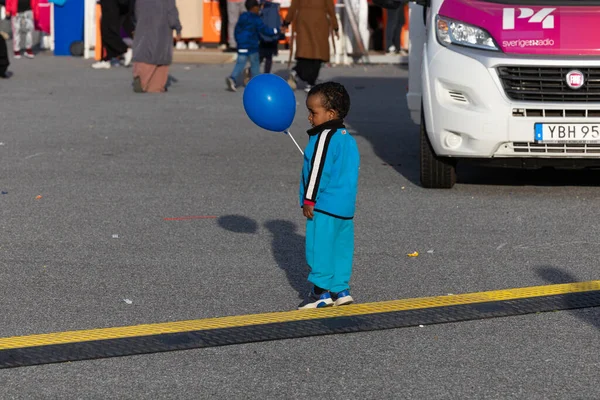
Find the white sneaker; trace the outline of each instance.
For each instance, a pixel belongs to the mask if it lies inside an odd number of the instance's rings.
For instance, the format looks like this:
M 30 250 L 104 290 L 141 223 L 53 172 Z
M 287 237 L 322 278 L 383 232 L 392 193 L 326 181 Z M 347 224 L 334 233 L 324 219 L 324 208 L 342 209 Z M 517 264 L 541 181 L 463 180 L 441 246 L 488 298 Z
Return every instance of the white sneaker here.
M 127 67 L 131 65 L 133 53 L 132 55 L 132 49 L 130 48 L 129 47 L 127 51 L 124 55 L 124 58 L 123 63 L 125 67 Z
M 388 55 L 390 53 L 395 53 L 396 51 L 396 47 L 393 45 L 389 47 L 387 51 Z
M 92 68 L 97 69 L 110 69 L 111 67 L 111 63 L 108 61 L 99 61 L 93 64 L 92 63 Z
M 199 48 L 198 43 L 194 41 L 190 41 L 188 44 L 188 49 L 191 50 L 198 50 Z
M 233 91 L 231 92 L 235 92 L 237 91 L 235 82 L 231 77 L 227 77 L 225 81 L 226 81 L 226 83 L 228 90 Z
M 219 50 L 223 50 L 227 49 L 227 45 L 225 44 L 220 44 L 218 47 Z
M 290 86 L 293 90 L 296 90 L 297 88 L 297 74 L 295 70 L 291 70 L 288 78 L 287 81 Z
M 183 50 L 187 49 L 186 43 L 182 41 L 178 41 L 180 42 L 177 42 L 175 48 L 178 50 Z
M 304 89 L 305 92 L 308 93 L 309 93 L 312 88 L 312 86 L 308 84 L 307 84 Z

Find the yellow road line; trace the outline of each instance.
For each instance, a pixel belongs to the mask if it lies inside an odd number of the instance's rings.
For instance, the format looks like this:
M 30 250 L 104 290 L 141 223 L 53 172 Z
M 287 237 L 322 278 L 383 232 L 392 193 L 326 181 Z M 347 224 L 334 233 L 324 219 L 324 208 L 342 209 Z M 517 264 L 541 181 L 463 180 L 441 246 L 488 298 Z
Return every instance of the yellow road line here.
M 246 326 L 348 316 L 352 316 L 410 310 L 498 301 L 502 301 L 600 290 L 600 280 L 583 282 L 529 287 L 454 295 L 417 298 L 371 303 L 358 304 L 341 307 L 333 307 L 321 309 L 254 314 L 181 321 L 95 329 L 71 331 L 0 338 L 0 350 L 101 340 L 193 331 L 239 327 Z

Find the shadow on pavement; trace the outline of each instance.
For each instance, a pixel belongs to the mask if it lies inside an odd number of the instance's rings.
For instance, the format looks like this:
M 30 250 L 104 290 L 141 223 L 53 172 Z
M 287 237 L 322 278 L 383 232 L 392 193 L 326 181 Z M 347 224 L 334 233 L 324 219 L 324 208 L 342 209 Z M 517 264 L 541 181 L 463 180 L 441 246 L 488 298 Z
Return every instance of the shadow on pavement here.
M 309 268 L 306 263 L 305 254 L 305 237 L 297 233 L 297 227 L 293 222 L 282 220 L 273 220 L 265 223 L 265 227 L 270 231 L 273 236 L 272 245 L 272 254 L 278 265 L 286 274 L 289 284 L 298 294 L 298 298 L 302 299 L 307 290 L 307 280 L 309 272 Z
M 381 160 L 381 168 L 392 168 L 414 184 L 419 186 L 419 128 L 411 121 L 406 99 L 406 89 L 408 82 L 407 78 L 393 77 L 388 78 L 372 77 L 336 77 L 332 79 L 344 85 L 349 93 L 351 100 L 351 109 L 345 122 L 354 132 L 354 137 L 362 137 L 370 142 L 374 152 Z
M 566 284 L 580 281 L 575 276 L 561 269 L 553 267 L 539 267 L 536 271 L 539 276 L 547 282 L 551 284 Z M 598 329 L 600 329 L 600 307 L 592 307 L 594 308 L 577 309 L 573 309 L 569 311 L 571 313 L 581 320 Z M 573 299 L 573 307 L 580 303 Z M 566 300 L 568 306 L 570 300 Z
M 297 233 L 297 227 L 294 223 L 284 220 L 272 220 L 266 222 L 264 226 L 272 234 L 272 241 L 271 245 L 273 257 L 280 269 L 284 271 L 291 287 L 296 290 L 301 300 L 307 290 L 307 281 L 309 270 L 305 260 L 305 237 Z M 256 221 L 250 218 L 239 215 L 229 215 L 220 217 L 217 221 L 219 226 L 224 229 L 231 232 L 247 234 L 255 234 L 258 230 L 258 225 Z
M 242 233 L 253 234 L 257 232 L 258 228 L 257 222 L 245 216 L 235 215 L 229 215 L 225 216 L 219 217 L 217 221 L 219 226 L 226 230 L 237 233 Z

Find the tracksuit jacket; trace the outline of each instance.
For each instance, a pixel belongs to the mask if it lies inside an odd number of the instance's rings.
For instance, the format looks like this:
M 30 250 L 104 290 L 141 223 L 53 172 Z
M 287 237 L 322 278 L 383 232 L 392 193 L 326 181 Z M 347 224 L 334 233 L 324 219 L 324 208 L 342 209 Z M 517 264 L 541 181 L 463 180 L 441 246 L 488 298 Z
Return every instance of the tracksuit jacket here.
M 354 217 L 357 192 L 360 157 L 356 141 L 349 133 L 341 120 L 333 120 L 308 130 L 309 140 L 304 153 L 304 160 L 299 191 L 300 206 L 307 204 L 314 205 L 316 211 L 334 217 L 344 219 L 350 219 Z

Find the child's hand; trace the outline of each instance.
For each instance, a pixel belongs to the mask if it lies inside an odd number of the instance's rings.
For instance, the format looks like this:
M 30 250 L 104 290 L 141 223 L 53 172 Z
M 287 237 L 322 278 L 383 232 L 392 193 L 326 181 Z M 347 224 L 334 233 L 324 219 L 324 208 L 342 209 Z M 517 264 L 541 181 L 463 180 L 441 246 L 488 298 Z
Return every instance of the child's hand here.
M 302 208 L 303 208 L 303 214 L 306 218 L 311 219 L 313 219 L 314 215 L 314 206 L 305 204 Z

